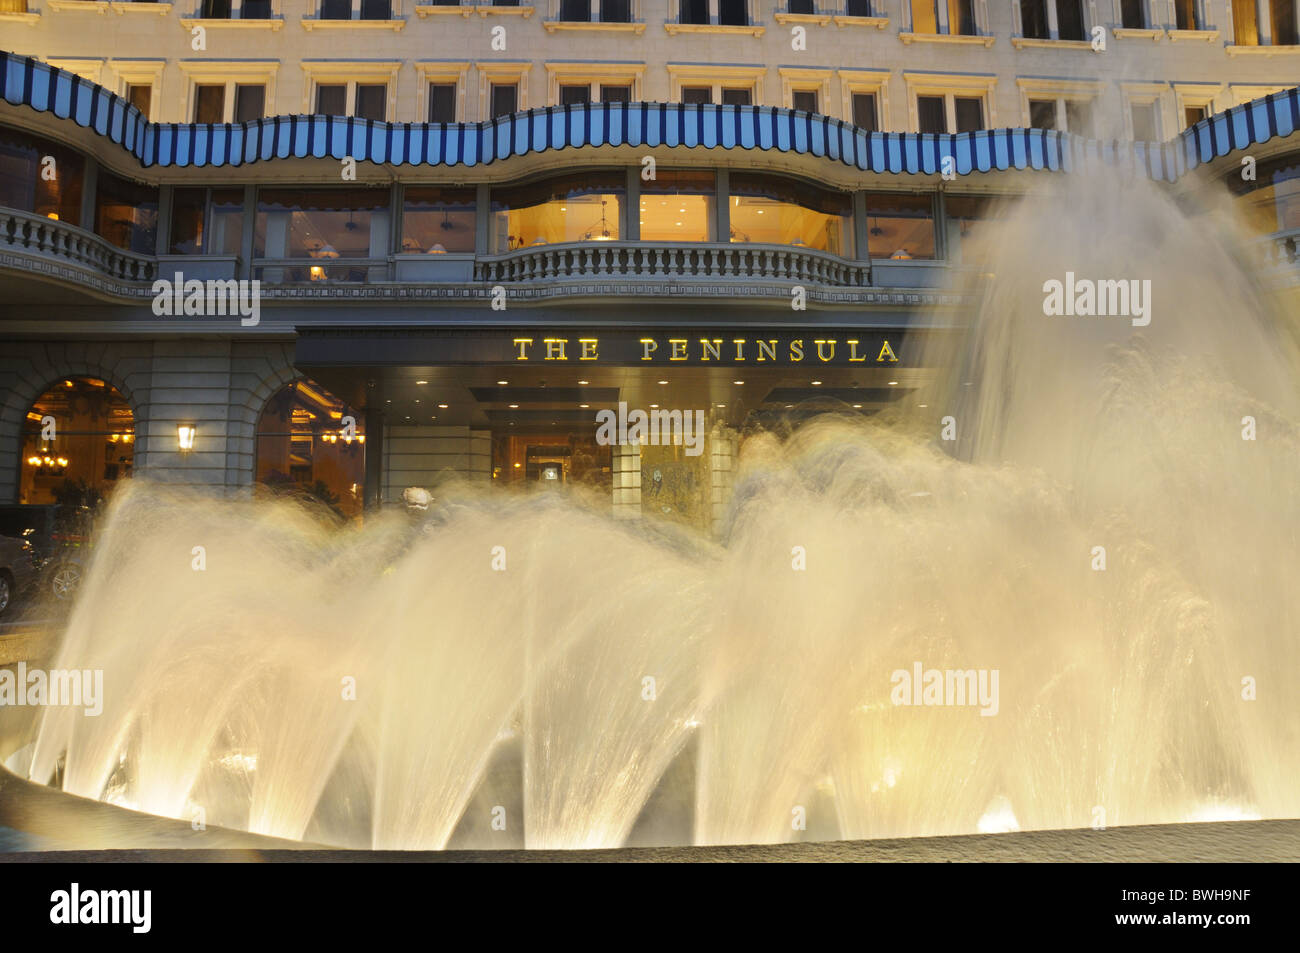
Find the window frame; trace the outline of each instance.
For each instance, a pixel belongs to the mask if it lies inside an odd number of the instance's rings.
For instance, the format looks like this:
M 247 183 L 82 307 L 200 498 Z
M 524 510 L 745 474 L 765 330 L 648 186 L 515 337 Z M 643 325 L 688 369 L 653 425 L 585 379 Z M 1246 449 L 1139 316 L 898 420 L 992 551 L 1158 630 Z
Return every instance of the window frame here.
M 160 107 L 162 100 L 162 79 L 166 63 L 166 59 L 110 59 L 107 64 L 115 77 L 116 92 L 127 100 L 130 86 L 150 86 L 152 90 L 150 100 L 150 107 L 145 119 L 151 121 L 158 121 L 162 120 Z
M 1172 136 L 1168 131 L 1171 127 L 1167 110 L 1168 93 L 1170 89 L 1170 83 L 1132 82 L 1121 82 L 1120 86 L 1121 92 L 1122 113 L 1124 124 L 1124 138 L 1129 141 L 1134 141 L 1134 133 L 1132 111 L 1134 105 L 1152 105 L 1155 124 L 1155 135 L 1152 142 L 1164 142 Z
M 642 101 L 643 95 L 643 86 L 646 64 L 633 62 L 597 64 L 558 61 L 545 63 L 548 87 L 547 102 L 556 106 L 560 105 L 560 86 L 588 86 L 589 102 L 599 103 L 599 86 L 604 85 L 625 85 L 631 87 L 630 102 Z
M 818 114 L 829 115 L 831 98 L 830 92 L 831 82 L 834 71 L 829 68 L 809 68 L 779 67 L 778 72 L 782 81 L 782 101 L 786 108 L 794 109 L 793 97 L 795 92 L 814 92 L 817 97 Z
M 665 67 L 669 74 L 670 102 L 681 103 L 681 88 L 686 87 L 711 87 L 713 104 L 721 104 L 723 89 L 749 89 L 751 96 L 751 106 L 763 106 L 763 90 L 767 74 L 767 66 L 721 66 L 669 63 Z
M 491 91 L 493 86 L 514 84 L 516 88 L 516 113 L 529 109 L 528 78 L 533 65 L 531 61 L 477 63 L 479 115 L 481 121 L 492 121 L 491 108 Z
M 345 106 L 348 118 L 356 118 L 356 86 L 361 85 L 377 85 L 382 82 L 386 87 L 385 115 L 382 120 L 390 123 L 396 121 L 398 75 L 403 61 L 374 62 L 303 60 L 300 65 L 304 72 L 304 82 L 303 115 L 316 115 L 317 88 L 322 85 L 346 85 Z M 357 21 L 336 21 L 343 23 L 353 23 Z
M 903 75 L 907 89 L 909 105 L 909 130 L 919 130 L 918 96 L 943 96 L 945 106 L 945 123 L 948 134 L 956 134 L 956 98 L 978 98 L 982 102 L 983 131 L 997 128 L 995 91 L 998 80 L 997 75 L 976 75 L 956 76 L 945 74 L 904 71 Z
M 224 85 L 226 89 L 223 107 L 223 123 L 234 123 L 235 85 L 260 85 L 265 86 L 264 111 L 267 115 L 276 115 L 275 81 L 280 61 L 263 60 L 246 62 L 232 61 L 182 60 L 179 65 L 186 79 L 187 87 L 184 108 L 185 121 L 193 121 L 197 99 L 197 87 L 201 85 Z
M 890 131 L 888 89 L 891 70 L 859 70 L 841 69 L 837 71 L 840 79 L 842 94 L 842 114 L 846 122 L 854 123 L 853 102 L 853 94 L 858 93 L 874 94 L 876 98 L 877 131 L 883 132 Z
M 1016 82 L 1019 89 L 1021 112 L 1021 127 L 1030 128 L 1030 100 L 1053 100 L 1055 104 L 1055 131 L 1071 134 L 1088 135 L 1069 128 L 1066 102 L 1085 102 L 1093 105 L 1094 127 L 1096 120 L 1096 109 L 1105 86 L 1101 81 L 1016 78 Z M 1095 127 L 1091 134 L 1097 134 Z
M 411 121 L 427 122 L 429 113 L 429 88 L 431 84 L 456 85 L 455 106 L 455 122 L 466 122 L 467 75 L 470 65 L 470 61 L 418 61 L 414 64 L 417 80 L 417 91 L 415 99 L 415 111 Z

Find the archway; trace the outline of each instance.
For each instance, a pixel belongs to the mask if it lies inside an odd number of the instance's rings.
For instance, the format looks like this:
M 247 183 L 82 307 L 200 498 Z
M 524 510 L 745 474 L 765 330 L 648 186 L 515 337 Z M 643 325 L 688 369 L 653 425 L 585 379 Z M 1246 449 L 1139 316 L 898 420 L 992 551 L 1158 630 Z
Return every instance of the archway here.
M 256 481 L 276 491 L 300 494 L 320 501 L 345 518 L 351 519 L 361 515 L 364 503 L 365 446 L 364 416 L 351 409 L 313 381 L 303 378 L 285 386 L 268 400 L 258 420 L 256 431 Z
M 117 481 L 131 477 L 134 461 L 135 422 L 131 406 L 117 389 L 100 378 L 76 376 L 63 379 L 46 390 L 29 408 L 24 422 L 18 498 L 22 504 L 59 504 L 94 507 L 105 497 Z

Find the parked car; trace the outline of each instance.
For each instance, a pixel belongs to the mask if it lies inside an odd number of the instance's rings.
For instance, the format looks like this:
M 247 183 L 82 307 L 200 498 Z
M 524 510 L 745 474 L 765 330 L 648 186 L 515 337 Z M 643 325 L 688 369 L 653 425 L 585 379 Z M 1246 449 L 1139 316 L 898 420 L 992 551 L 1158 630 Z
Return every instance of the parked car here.
M 8 537 L 28 544 L 29 563 L 40 573 L 36 581 L 39 593 L 59 601 L 69 600 L 75 593 L 81 581 L 90 546 L 90 530 L 93 512 L 87 507 L 51 504 L 47 505 L 0 505 L 0 537 Z
M 38 572 L 31 543 L 24 539 L 0 535 L 0 621 L 8 621 L 13 615 L 13 608 L 22 596 L 31 591 L 37 580 Z

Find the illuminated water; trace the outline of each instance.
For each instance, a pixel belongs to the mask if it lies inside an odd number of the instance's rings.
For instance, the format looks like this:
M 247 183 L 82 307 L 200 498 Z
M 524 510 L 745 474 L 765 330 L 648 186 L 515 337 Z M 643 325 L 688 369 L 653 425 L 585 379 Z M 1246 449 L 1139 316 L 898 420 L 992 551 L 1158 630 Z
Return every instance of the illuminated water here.
M 637 842 L 730 844 L 1300 815 L 1300 585 L 1300 412 L 1296 347 L 1229 250 L 1226 225 L 1189 222 L 1154 190 L 1094 183 L 1012 215 L 978 270 L 993 274 L 972 334 L 951 336 L 922 362 L 953 369 L 942 381 L 871 422 L 829 415 L 790 434 L 749 434 L 727 534 L 721 543 L 655 524 L 614 523 L 600 500 L 449 491 L 448 523 L 411 546 L 399 517 L 339 535 L 298 510 L 261 504 L 199 502 L 137 483 L 117 497 L 54 667 L 105 669 L 106 709 L 98 720 L 51 709 L 43 720 L 28 775 L 49 781 L 63 758 L 63 788 L 156 813 L 317 842 L 400 848 L 463 846 L 595 847 Z M 1069 270 L 1081 277 L 1151 279 L 1152 324 L 1139 330 L 1124 318 L 1044 317 L 1042 283 Z M 998 670 L 997 712 L 891 704 L 891 673 L 924 668 Z M 1241 439 L 1245 416 L 1255 418 L 1256 440 Z M 956 440 L 942 440 L 943 416 L 952 416 Z M 193 569 L 194 546 L 205 547 L 206 569 Z M 494 547 L 505 547 L 505 571 L 493 569 Z M 796 546 L 806 554 L 806 570 L 791 568 Z

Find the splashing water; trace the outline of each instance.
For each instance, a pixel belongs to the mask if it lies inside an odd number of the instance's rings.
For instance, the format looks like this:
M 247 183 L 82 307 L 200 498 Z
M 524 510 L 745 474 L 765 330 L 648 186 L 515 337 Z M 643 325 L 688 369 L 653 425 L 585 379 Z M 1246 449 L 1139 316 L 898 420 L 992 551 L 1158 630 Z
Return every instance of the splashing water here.
M 1149 185 L 1072 185 L 1024 201 L 998 228 L 976 319 L 932 346 L 922 363 L 945 374 L 933 387 L 870 421 L 827 414 L 789 434 L 749 433 L 723 543 L 655 523 L 618 524 L 582 498 L 453 490 L 447 523 L 412 544 L 400 519 L 373 518 L 362 531 L 330 531 L 287 504 L 201 500 L 137 482 L 116 496 L 54 666 L 105 670 L 104 715 L 94 719 L 50 708 L 40 727 L 29 776 L 46 782 L 64 757 L 64 790 L 178 818 L 202 805 L 208 823 L 353 846 L 428 848 L 494 840 L 486 820 L 496 806 L 526 847 L 617 847 L 649 829 L 660 842 L 781 842 L 802 836 L 881 837 L 1092 826 L 1167 822 L 1300 815 L 1300 702 L 1288 686 L 1300 669 L 1298 406 L 1296 344 L 1232 253 L 1220 218 L 1191 220 Z M 1043 282 L 1069 272 L 1092 279 L 1151 279 L 1151 322 L 1043 315 Z M 965 706 L 898 704 L 894 677 L 923 669 L 998 672 L 996 714 Z M 192 570 L 190 552 L 205 546 L 207 570 Z M 491 569 L 492 547 L 506 550 L 506 570 Z M 952 417 L 956 440 L 940 440 L 941 418 Z M 1241 439 L 1245 416 L 1257 421 L 1257 440 Z M 806 551 L 807 570 L 792 570 L 792 548 Z

